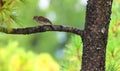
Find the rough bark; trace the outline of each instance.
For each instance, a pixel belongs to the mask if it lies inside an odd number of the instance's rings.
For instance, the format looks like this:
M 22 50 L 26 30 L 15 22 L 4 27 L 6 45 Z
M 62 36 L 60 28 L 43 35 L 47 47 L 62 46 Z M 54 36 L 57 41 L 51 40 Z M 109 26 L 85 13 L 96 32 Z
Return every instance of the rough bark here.
M 23 34 L 21 35 L 25 34 L 23 35 L 27 34 L 40 33 L 44 32 L 53 31 L 66 32 L 75 33 L 73 34 L 81 35 L 82 37 L 83 32 L 84 31 L 77 28 L 71 27 L 70 27 L 59 25 L 45 25 L 41 26 L 36 26 L 32 27 L 20 28 L 12 28 L 12 30 L 10 31 L 7 29 L 3 27 L 0 27 L 0 31 L 1 31 L 8 34 Z
M 113 0 L 88 0 L 88 2 L 86 12 L 86 20 L 84 33 L 82 38 L 83 42 L 83 49 L 82 62 L 82 66 L 81 71 L 105 71 L 105 65 L 106 49 L 107 42 L 108 32 L 110 20 L 111 11 L 112 1 Z

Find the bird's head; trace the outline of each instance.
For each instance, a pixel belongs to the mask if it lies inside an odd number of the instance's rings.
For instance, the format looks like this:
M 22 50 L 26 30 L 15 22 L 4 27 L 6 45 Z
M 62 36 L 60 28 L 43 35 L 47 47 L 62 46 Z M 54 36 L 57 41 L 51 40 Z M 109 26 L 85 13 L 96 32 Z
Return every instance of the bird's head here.
M 39 16 L 35 16 L 34 15 L 33 20 L 38 20 Z

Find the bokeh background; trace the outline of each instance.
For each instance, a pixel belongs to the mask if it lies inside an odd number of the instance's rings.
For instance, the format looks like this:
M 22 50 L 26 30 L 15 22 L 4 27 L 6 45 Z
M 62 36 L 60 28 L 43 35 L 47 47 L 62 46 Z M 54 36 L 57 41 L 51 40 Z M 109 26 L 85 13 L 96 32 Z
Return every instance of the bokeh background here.
M 79 71 L 81 62 L 82 48 L 82 42 L 80 37 L 74 34 L 62 32 L 43 32 L 45 33 L 41 33 L 26 35 L 16 35 L 0 33 L 0 71 Z M 33 17 L 36 16 L 43 16 L 47 18 L 52 21 L 53 24 L 58 25 L 70 26 L 82 29 L 84 29 L 85 18 L 86 6 L 87 3 L 86 0 L 16 0 L 20 2 L 19 3 L 15 2 L 13 3 L 16 10 L 11 10 L 9 14 L 14 14 L 16 19 L 12 20 L 15 21 L 12 25 L 12 27 L 17 28 L 23 28 L 28 27 L 37 26 L 39 25 L 37 22 L 33 21 Z M 105 70 L 110 71 L 117 71 L 120 69 L 119 65 L 120 54 L 119 56 L 120 42 L 120 0 L 114 0 L 112 11 L 112 17 L 109 33 L 108 46 L 106 63 L 107 69 Z M 2 0 L 5 1 L 17 1 L 15 0 Z M 0 14 L 0 17 L 2 17 L 2 14 Z
M 36 0 L 32 1 L 28 0 L 25 0 L 24 3 L 19 5 L 17 10 L 16 14 L 20 16 L 18 16 L 19 22 L 18 20 L 19 24 L 16 23 L 15 27 L 25 27 L 38 26 L 39 24 L 37 22 L 33 21 L 33 17 L 36 16 L 43 16 L 51 20 L 53 24 L 57 25 L 61 25 L 77 27 L 78 28 L 83 29 L 84 24 L 85 12 L 85 3 L 80 0 L 70 0 L 72 1 L 66 0 L 67 1 L 62 0 L 58 1 L 59 0 Z M 6 43 L 5 44 L 9 42 L 9 40 L 12 41 L 17 41 L 19 43 L 19 47 L 20 46 L 27 50 L 31 50 L 35 52 L 35 53 L 48 52 L 52 54 L 55 54 L 58 49 L 64 48 L 64 46 L 69 39 L 70 35 L 73 35 L 69 33 L 59 32 L 44 32 L 46 33 L 41 33 L 29 35 L 13 35 L 3 34 L 1 35 L 2 43 Z M 5 40 L 6 38 L 7 40 L 7 41 Z

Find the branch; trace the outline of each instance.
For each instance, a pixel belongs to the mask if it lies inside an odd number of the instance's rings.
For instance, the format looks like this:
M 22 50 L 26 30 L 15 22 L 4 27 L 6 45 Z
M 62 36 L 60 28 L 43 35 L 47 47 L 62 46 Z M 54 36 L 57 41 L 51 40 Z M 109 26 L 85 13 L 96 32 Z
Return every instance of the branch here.
M 82 37 L 83 33 L 83 30 L 77 29 L 79 28 L 68 27 L 60 25 L 46 25 L 42 26 L 38 26 L 25 28 L 13 28 L 12 31 L 8 32 L 8 30 L 7 29 L 2 27 L 2 29 L 0 26 L 1 29 L 0 30 L 3 30 L 1 31 L 7 34 L 29 34 L 36 33 L 49 31 L 53 31 L 66 32 L 75 33 L 73 34 L 81 35 Z

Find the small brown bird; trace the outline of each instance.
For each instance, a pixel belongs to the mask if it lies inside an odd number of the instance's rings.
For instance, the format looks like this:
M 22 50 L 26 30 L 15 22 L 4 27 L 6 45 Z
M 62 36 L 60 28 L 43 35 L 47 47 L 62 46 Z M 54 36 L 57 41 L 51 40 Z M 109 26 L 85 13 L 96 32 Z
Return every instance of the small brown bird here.
M 48 19 L 42 16 L 34 16 L 33 19 L 34 20 L 38 22 L 42 25 L 49 25 L 47 24 L 52 25 L 52 22 Z

